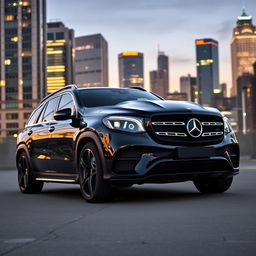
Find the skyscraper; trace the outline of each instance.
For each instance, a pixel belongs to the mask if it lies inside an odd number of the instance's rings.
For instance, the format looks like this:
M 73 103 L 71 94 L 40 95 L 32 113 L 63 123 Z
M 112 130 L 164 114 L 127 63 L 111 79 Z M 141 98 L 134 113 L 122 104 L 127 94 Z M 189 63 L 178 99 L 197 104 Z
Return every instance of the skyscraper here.
M 47 55 L 48 59 L 47 68 L 47 92 L 51 93 L 55 91 L 68 84 L 74 83 L 74 54 L 75 56 L 74 47 L 74 33 L 73 29 L 68 28 L 61 22 L 52 22 L 47 24 Z
M 16 136 L 19 129 L 22 129 L 33 108 L 37 105 L 39 101 L 46 93 L 46 53 L 45 49 L 46 15 L 46 0 L 28 0 L 24 1 L 0 0 L 0 65 L 0 101 L 1 137 L 10 136 Z
M 83 87 L 99 87 L 108 86 L 108 44 L 104 37 L 100 34 L 95 34 L 91 35 L 77 37 L 75 39 L 76 50 L 75 59 L 75 82 L 78 86 Z
M 164 86 L 166 94 L 169 92 L 169 58 L 164 52 L 160 51 L 158 53 L 158 57 L 157 61 L 158 65 L 158 70 L 162 70 L 164 73 Z
M 237 19 L 237 26 L 233 30 L 233 37 L 231 41 L 231 49 L 232 71 L 232 87 L 231 94 L 235 97 L 237 94 L 237 81 L 238 77 L 243 75 L 243 73 L 253 73 L 252 65 L 256 60 L 256 27 L 252 23 L 252 16 L 247 15 L 244 8 L 242 14 Z
M 182 93 L 186 93 L 187 95 L 187 100 L 195 102 L 197 102 L 197 97 L 198 93 L 197 90 L 196 77 L 192 77 L 189 73 L 187 76 L 181 76 L 180 79 L 180 92 Z
M 144 72 L 143 57 L 143 53 L 135 52 L 123 52 L 118 55 L 119 67 L 119 87 L 128 87 L 133 86 L 144 87 Z
M 196 55 L 197 69 L 198 89 L 199 103 L 207 106 L 211 105 L 212 101 L 213 89 L 219 89 L 219 71 L 218 48 L 218 42 L 212 39 L 198 39 L 195 41 L 196 47 Z
M 158 57 L 157 61 L 158 65 L 157 70 L 151 71 L 150 74 L 150 90 L 155 93 L 159 95 L 164 98 L 168 95 L 169 89 L 169 60 L 168 56 L 165 55 L 164 52 L 158 52 Z

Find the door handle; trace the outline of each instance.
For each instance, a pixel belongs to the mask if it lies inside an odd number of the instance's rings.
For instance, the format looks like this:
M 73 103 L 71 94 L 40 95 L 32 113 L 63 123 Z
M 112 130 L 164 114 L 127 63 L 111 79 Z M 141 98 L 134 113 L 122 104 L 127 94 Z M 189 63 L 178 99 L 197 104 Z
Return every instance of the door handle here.
M 28 133 L 29 137 L 33 132 L 32 130 L 29 130 Z
M 49 132 L 53 132 L 55 129 L 54 125 L 53 127 L 52 125 L 49 129 Z

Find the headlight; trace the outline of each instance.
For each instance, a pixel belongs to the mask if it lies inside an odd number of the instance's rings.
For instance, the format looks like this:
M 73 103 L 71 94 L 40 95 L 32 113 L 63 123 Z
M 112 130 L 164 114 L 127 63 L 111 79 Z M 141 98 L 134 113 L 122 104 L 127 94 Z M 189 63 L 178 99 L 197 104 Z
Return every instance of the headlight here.
M 223 118 L 224 124 L 224 130 L 225 134 L 227 134 L 233 130 L 229 122 L 228 118 L 224 116 Z
M 108 128 L 118 130 L 127 132 L 136 133 L 145 132 L 145 130 L 143 126 L 143 119 L 141 118 L 135 117 L 117 116 L 111 116 L 103 119 L 103 122 Z

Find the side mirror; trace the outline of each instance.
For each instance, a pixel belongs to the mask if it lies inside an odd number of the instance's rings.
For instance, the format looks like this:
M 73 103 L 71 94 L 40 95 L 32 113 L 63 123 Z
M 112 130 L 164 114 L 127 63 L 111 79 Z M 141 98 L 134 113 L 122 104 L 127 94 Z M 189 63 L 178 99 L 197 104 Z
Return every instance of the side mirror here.
M 64 109 L 59 110 L 53 114 L 55 115 L 53 116 L 55 120 L 65 120 L 73 118 L 71 116 L 71 110 L 70 108 L 66 108 Z

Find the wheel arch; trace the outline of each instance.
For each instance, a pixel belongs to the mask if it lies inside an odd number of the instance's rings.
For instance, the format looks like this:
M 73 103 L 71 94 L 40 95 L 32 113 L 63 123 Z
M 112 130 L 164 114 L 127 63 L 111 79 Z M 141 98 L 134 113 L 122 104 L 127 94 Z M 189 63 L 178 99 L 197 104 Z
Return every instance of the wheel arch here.
M 29 164 L 31 167 L 31 161 L 29 152 L 25 144 L 26 143 L 19 143 L 21 144 L 17 145 L 16 152 L 16 160 L 15 158 L 16 162 L 16 168 L 18 165 L 18 158 L 22 152 L 25 152 L 26 153 L 28 157 Z
M 106 170 L 106 165 L 103 148 L 102 144 L 98 136 L 94 133 L 90 131 L 88 132 L 82 133 L 78 138 L 76 144 L 75 153 L 76 169 L 78 172 L 78 164 L 80 153 L 83 147 L 86 143 L 90 142 L 94 143 L 97 148 L 100 157 L 101 163 L 101 165 L 103 169 L 104 174 Z

